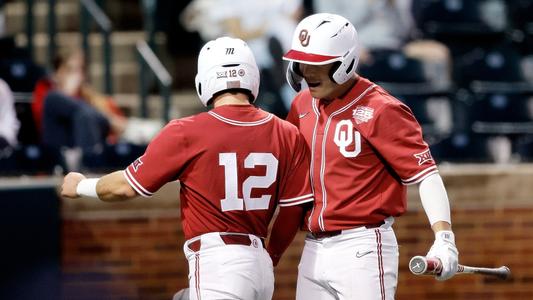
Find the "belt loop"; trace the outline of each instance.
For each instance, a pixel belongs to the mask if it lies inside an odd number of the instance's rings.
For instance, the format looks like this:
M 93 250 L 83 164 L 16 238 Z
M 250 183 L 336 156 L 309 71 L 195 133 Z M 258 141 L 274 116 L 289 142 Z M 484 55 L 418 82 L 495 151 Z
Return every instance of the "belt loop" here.
M 390 228 L 394 224 L 395 220 L 393 216 L 391 216 L 387 217 L 384 221 L 384 228 L 386 229 Z

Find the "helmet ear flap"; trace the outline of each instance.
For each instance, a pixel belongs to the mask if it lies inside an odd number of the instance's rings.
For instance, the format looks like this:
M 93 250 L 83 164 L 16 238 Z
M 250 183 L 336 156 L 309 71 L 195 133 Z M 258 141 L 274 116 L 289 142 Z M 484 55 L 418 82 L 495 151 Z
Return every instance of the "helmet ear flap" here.
M 299 67 L 299 63 L 291 61 L 288 66 L 286 73 L 286 77 L 287 81 L 291 87 L 294 91 L 299 92 L 302 88 L 302 84 L 303 76 Z
M 357 48 L 353 48 L 347 55 L 345 60 L 341 61 L 335 62 L 334 66 L 332 67 L 330 75 L 333 81 L 338 84 L 342 84 L 346 82 L 355 74 L 355 70 L 358 64 L 358 59 Z
M 202 87 L 201 80 L 199 75 L 198 73 L 195 77 L 195 85 L 196 91 L 200 99 L 202 99 Z M 203 104 L 203 101 L 202 102 Z
M 339 61 L 337 61 L 333 63 L 331 68 L 329 72 L 329 76 L 332 81 L 338 84 L 342 84 L 336 79 L 335 78 L 339 76 L 336 76 L 336 74 L 339 70 L 340 72 L 339 67 L 341 66 L 341 62 Z

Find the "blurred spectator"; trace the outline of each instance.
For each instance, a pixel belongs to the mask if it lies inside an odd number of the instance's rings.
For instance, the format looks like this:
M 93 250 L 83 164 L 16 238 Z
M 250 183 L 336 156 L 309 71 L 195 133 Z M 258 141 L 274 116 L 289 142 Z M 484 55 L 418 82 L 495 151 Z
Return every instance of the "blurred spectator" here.
M 183 11 L 193 0 L 182 0 L 180 1 L 157 1 L 157 6 L 155 23 L 156 29 L 164 31 L 167 37 L 166 45 L 169 52 L 176 56 L 186 56 L 193 55 L 195 58 L 203 43 L 197 31 L 190 31 L 186 29 L 178 17 Z
M 375 61 L 383 58 L 394 52 L 403 51 L 406 55 L 423 61 L 426 75 L 431 82 L 440 86 L 448 86 L 450 82 L 450 55 L 448 49 L 443 44 L 430 40 L 414 40 L 417 30 L 412 14 L 412 0 L 362 0 L 358 1 L 342 0 L 333 1 L 325 0 L 314 0 L 314 9 L 318 12 L 336 13 L 344 16 L 353 23 L 357 31 L 361 45 L 360 63 L 362 66 L 371 64 Z
M 380 50 L 396 50 L 401 49 L 407 40 L 409 40 L 413 27 L 413 22 L 410 12 L 411 0 L 381 0 L 339 1 L 315 0 L 315 9 L 320 12 L 340 13 L 353 23 L 358 33 L 359 40 L 362 46 L 361 53 L 361 62 L 370 59 L 371 51 Z
M 65 153 L 67 161 L 69 167 L 69 153 L 74 153 L 70 167 L 76 168 L 76 160 L 79 160 L 81 153 L 90 154 L 100 150 L 106 141 L 115 141 L 125 129 L 127 121 L 118 107 L 109 96 L 102 95 L 93 89 L 86 80 L 84 56 L 80 50 L 75 50 L 59 56 L 54 61 L 54 72 L 50 77 L 39 80 L 34 91 L 32 106 L 35 122 L 41 134 L 43 144 L 56 149 L 68 148 L 76 150 Z
M 171 71 L 173 79 L 173 89 L 187 89 L 194 85 L 194 80 L 197 60 L 196 58 L 203 42 L 197 31 L 192 32 L 186 29 L 180 20 L 179 16 L 192 0 L 182 0 L 178 1 L 168 0 L 159 0 L 155 2 L 157 6 L 154 18 L 154 30 L 164 32 L 166 37 L 166 48 L 172 59 L 172 64 L 168 65 Z M 155 0 L 143 0 L 142 2 L 146 4 Z M 145 8 L 145 12 L 144 17 L 149 17 Z M 156 53 L 158 49 L 156 43 L 154 50 Z M 155 89 L 155 81 L 150 83 Z
M 0 79 L 0 151 L 5 148 L 9 146 L 15 146 L 17 143 L 17 136 L 20 125 L 16 115 L 16 112 L 14 106 L 14 98 L 11 90 L 7 84 L 4 80 Z
M 279 116 L 284 117 L 288 110 L 293 95 L 283 96 L 282 90 L 285 83 L 285 71 L 281 57 L 284 52 L 288 50 L 291 40 L 293 31 L 302 14 L 302 0 L 272 0 L 268 1 L 254 0 L 193 0 L 180 17 L 184 25 L 189 31 L 198 31 L 203 39 L 207 41 L 220 36 L 229 36 L 243 39 L 247 42 L 254 54 L 261 73 L 261 93 L 262 97 L 258 99 L 257 104 L 267 110 Z

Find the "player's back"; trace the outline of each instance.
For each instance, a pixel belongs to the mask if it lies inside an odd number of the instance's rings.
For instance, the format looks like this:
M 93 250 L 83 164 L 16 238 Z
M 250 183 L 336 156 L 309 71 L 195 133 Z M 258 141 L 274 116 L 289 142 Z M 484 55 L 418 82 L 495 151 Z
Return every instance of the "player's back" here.
M 267 228 L 279 199 L 283 201 L 307 195 L 311 196 L 303 183 L 292 186 L 285 185 L 286 181 L 295 176 L 301 177 L 300 181 L 307 179 L 307 154 L 304 142 L 300 137 L 296 127 L 280 119 L 253 106 L 226 105 L 181 121 L 183 134 L 186 140 L 187 162 L 180 171 L 178 177 L 181 183 L 181 206 L 184 219 L 183 226 L 187 238 L 214 231 L 252 233 L 266 238 Z

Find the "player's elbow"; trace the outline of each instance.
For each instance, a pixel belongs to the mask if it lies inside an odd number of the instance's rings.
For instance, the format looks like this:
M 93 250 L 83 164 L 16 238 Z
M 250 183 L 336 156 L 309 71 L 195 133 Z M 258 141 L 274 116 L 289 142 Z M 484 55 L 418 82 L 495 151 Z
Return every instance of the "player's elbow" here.
M 125 200 L 133 198 L 137 196 L 137 194 L 133 188 L 129 185 L 123 185 L 116 191 L 115 196 L 119 197 Z
M 133 198 L 137 196 L 137 194 L 133 188 L 127 184 L 120 184 L 120 185 L 112 187 L 107 188 L 102 194 L 99 194 L 99 198 L 104 201 L 109 202 L 114 202 L 127 200 Z

